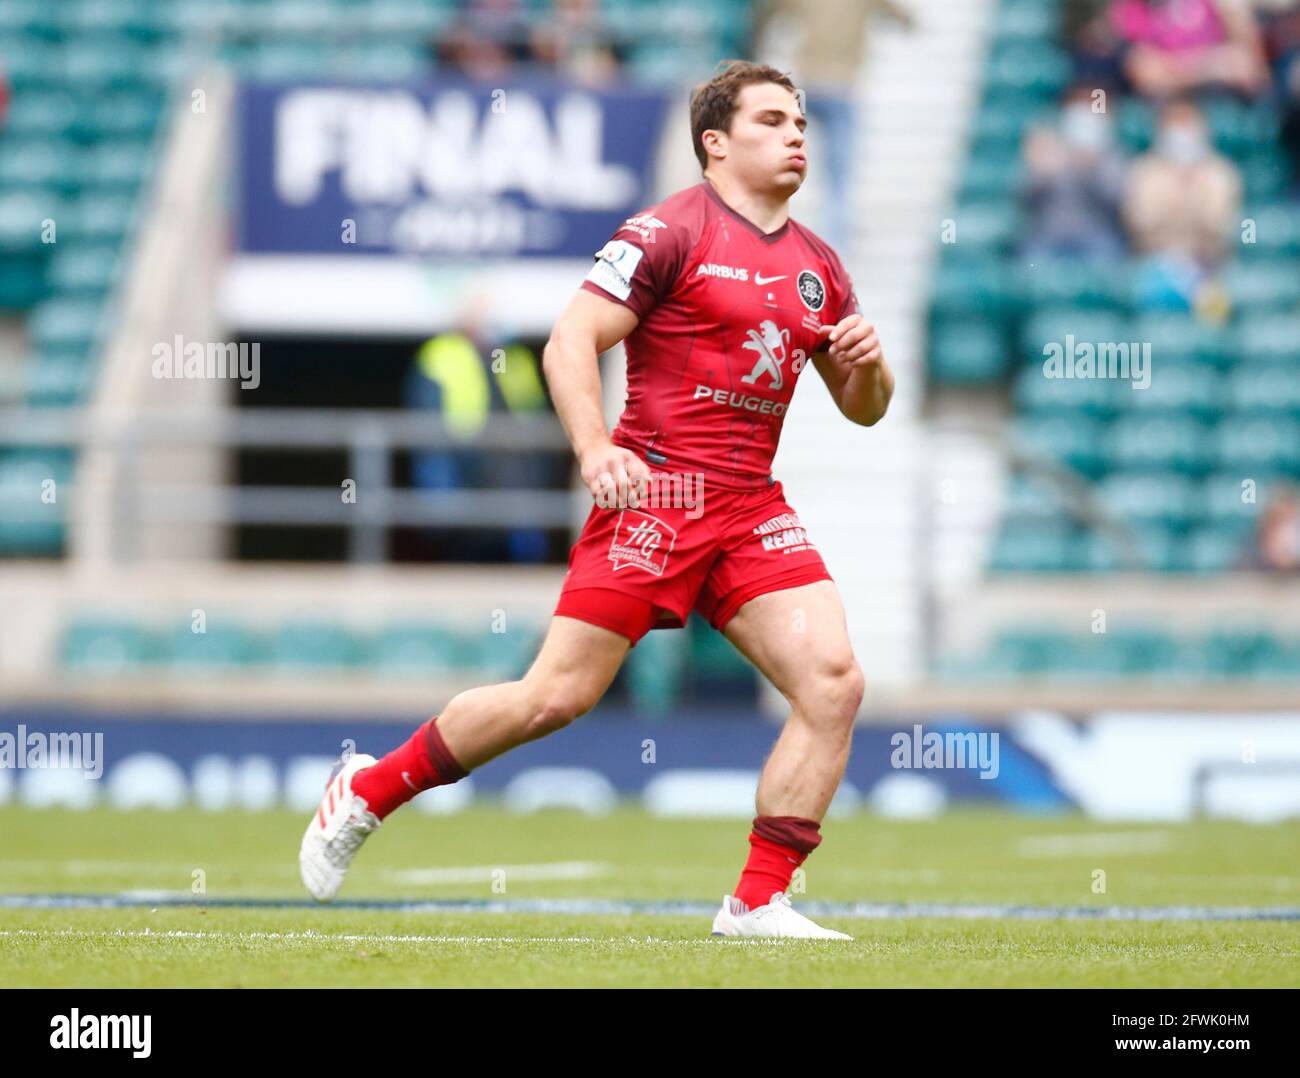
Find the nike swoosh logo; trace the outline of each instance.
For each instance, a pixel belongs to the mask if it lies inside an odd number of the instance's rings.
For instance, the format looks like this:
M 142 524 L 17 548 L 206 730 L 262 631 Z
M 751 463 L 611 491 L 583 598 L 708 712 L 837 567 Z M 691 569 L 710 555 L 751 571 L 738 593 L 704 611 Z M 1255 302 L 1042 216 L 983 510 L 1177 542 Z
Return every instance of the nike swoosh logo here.
M 754 279 L 756 284 L 763 285 L 785 279 L 789 275 L 783 275 L 765 278 L 760 274 L 756 273 Z
M 419 787 L 414 783 L 412 781 L 407 771 L 403 771 L 401 774 L 403 781 L 413 790 L 420 792 Z

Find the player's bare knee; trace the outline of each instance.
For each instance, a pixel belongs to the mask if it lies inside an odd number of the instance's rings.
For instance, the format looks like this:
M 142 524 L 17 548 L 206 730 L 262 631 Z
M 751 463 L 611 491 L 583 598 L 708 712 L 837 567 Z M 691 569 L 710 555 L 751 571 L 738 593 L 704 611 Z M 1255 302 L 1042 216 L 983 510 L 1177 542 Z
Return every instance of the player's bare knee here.
M 792 702 L 800 713 L 809 721 L 846 734 L 852 726 L 865 694 L 865 678 L 859 665 L 852 655 L 839 658 L 821 658 L 807 674 L 797 698 Z
M 538 696 L 530 710 L 524 736 L 530 740 L 542 737 L 562 729 L 592 709 L 596 701 L 594 695 L 581 686 L 558 685 L 549 687 Z

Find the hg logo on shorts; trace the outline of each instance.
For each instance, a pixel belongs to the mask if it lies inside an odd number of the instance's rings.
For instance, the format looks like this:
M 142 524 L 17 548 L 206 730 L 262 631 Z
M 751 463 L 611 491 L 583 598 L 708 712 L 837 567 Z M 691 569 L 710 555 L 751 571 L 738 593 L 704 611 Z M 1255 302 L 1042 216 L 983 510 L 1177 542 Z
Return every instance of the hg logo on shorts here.
M 620 514 L 609 553 L 614 572 L 629 565 L 639 567 L 657 576 L 663 574 L 676 537 L 676 531 L 654 516 L 633 509 L 625 509 Z

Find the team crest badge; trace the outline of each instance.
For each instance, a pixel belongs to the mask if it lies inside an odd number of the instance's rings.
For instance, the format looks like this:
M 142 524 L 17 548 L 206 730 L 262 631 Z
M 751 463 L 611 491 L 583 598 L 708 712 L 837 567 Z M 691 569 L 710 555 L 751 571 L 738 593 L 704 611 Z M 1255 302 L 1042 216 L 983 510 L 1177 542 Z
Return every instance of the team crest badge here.
M 815 312 L 820 311 L 825 302 L 826 290 L 821 278 L 814 272 L 810 270 L 804 270 L 799 273 L 797 280 L 797 290 L 802 301 L 809 310 Z

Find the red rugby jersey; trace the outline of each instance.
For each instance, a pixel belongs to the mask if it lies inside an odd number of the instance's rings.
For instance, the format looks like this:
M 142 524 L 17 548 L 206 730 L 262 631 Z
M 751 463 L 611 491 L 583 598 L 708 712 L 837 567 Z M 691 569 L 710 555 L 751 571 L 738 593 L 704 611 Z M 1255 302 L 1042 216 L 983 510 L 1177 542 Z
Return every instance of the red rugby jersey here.
M 851 280 L 833 249 L 808 229 L 791 219 L 768 235 L 724 202 L 706 179 L 629 218 L 601 250 L 582 288 L 631 308 L 641 321 L 625 341 L 628 383 L 626 406 L 611 440 L 645 458 L 655 471 L 699 473 L 726 489 L 765 488 L 796 379 L 820 345 L 817 330 L 860 310 Z

